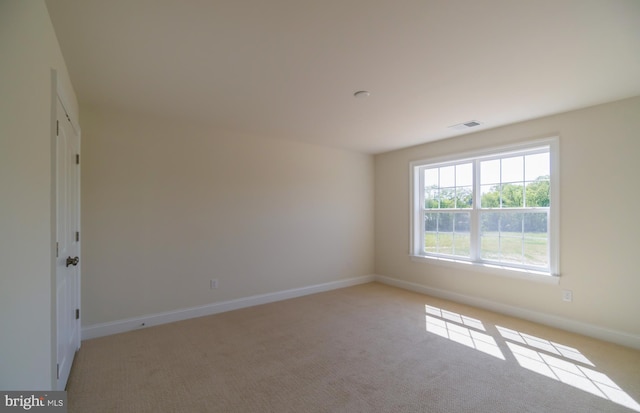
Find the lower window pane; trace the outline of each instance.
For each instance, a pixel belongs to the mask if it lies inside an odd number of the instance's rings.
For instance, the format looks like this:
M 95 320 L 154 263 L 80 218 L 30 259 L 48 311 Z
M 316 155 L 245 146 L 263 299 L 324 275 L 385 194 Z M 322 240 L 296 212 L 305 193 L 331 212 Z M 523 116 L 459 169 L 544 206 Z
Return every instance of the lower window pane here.
M 499 228 L 502 236 L 515 236 L 522 237 L 523 225 L 523 214 L 516 212 L 505 212 L 503 213 L 499 213 L 500 217 L 500 224 Z
M 500 260 L 500 240 L 499 235 L 500 213 L 496 212 L 481 213 L 481 223 L 480 227 L 481 231 L 481 239 L 480 254 L 482 259 L 489 260 Z
M 538 212 L 534 213 L 528 213 L 524 215 L 524 228 L 525 236 L 544 234 L 546 235 L 548 231 L 548 218 L 547 212 Z
M 453 252 L 453 232 L 440 232 L 438 235 L 438 253 L 443 254 L 451 255 Z
M 428 253 L 469 257 L 471 241 L 470 232 L 470 212 L 424 212 L 424 251 Z
M 430 253 L 436 253 L 437 251 L 437 232 L 426 232 L 425 235 L 425 252 Z
M 481 238 L 480 253 L 481 259 L 486 260 L 518 264 L 529 266 L 548 267 L 549 263 L 548 240 L 548 211 L 534 212 L 494 211 L 496 212 L 481 212 L 480 217 Z
M 453 251 L 453 255 L 466 257 L 470 256 L 470 213 L 455 213 L 454 218 L 454 230 Z
M 524 215 L 524 263 L 528 265 L 543 266 L 548 266 L 548 215 L 546 211 L 542 212 L 528 213 Z
M 538 236 L 534 237 L 525 236 L 524 241 L 524 263 L 528 265 L 543 266 L 548 266 L 548 240 L 546 234 Z
M 481 214 L 481 243 L 480 254 L 482 259 L 487 260 L 503 262 L 522 263 L 522 213 L 507 212 L 501 211 L 499 212 L 486 212 Z
M 483 233 L 481 239 L 481 258 L 487 260 L 500 260 L 500 240 L 496 233 Z
M 499 231 L 500 217 L 500 213 L 496 212 L 487 212 L 481 214 L 481 232 L 483 235 L 486 234 L 488 235 L 492 233 L 497 236 Z
M 454 213 L 438 213 L 438 247 L 437 252 L 441 254 L 445 254 L 450 255 L 453 253 L 453 239 L 454 217 Z
M 437 220 L 438 214 L 436 213 L 426 213 L 424 216 L 424 227 L 426 232 L 437 232 L 438 228 L 438 224 Z
M 467 233 L 455 233 L 454 244 L 454 250 L 453 254 L 457 256 L 470 257 L 470 235 Z
M 522 259 L 523 249 L 522 239 L 521 235 L 517 237 L 509 235 L 505 235 L 502 233 L 500 238 L 501 260 L 502 261 L 514 263 L 522 263 Z
M 437 213 L 425 213 L 424 216 L 425 240 L 425 252 L 430 253 L 436 253 L 437 251 Z

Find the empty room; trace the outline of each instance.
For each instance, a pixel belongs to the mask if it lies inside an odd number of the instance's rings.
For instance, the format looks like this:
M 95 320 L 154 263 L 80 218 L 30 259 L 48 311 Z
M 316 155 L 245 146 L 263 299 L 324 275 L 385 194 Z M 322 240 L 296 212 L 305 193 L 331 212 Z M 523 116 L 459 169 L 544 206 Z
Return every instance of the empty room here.
M 640 191 L 640 2 L 636 0 L 412 0 L 408 1 L 176 0 L 1 0 L 0 9 L 0 411 L 151 412 L 640 412 L 640 274 L 636 260 L 640 243 Z

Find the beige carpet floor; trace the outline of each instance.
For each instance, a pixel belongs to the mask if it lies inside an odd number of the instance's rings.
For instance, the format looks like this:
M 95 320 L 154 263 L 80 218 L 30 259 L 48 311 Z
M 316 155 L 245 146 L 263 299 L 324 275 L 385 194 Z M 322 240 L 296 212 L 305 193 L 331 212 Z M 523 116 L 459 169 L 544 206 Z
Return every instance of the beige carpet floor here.
M 640 412 L 640 351 L 631 349 L 509 317 L 376 283 L 372 283 L 86 341 L 75 359 L 68 386 L 69 412 L 459 412 Z

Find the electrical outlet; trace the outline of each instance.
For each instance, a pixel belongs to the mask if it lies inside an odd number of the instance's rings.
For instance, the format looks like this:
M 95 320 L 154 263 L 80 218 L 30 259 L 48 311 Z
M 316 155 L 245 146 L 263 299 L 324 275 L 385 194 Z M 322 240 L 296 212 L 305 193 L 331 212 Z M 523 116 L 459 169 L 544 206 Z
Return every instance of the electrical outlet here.
M 572 302 L 572 291 L 570 290 L 563 290 L 562 293 L 562 300 L 566 302 Z
M 218 279 L 211 279 L 210 282 L 210 289 L 217 289 L 218 287 Z

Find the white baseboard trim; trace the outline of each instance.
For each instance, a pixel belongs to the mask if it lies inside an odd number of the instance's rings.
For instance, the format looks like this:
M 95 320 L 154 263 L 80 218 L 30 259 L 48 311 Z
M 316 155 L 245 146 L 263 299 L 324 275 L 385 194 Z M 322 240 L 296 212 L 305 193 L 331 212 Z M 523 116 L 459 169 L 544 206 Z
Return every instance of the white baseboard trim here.
M 129 331 L 152 326 L 230 311 L 234 310 L 313 294 L 375 281 L 376 275 L 366 275 L 309 286 L 247 297 L 189 308 L 126 319 L 91 325 L 82 328 L 82 340 L 90 339 Z
M 381 283 L 416 292 L 468 305 L 527 320 L 606 341 L 637 349 L 640 349 L 640 336 L 609 329 L 594 325 L 535 311 L 504 304 L 489 300 L 422 285 L 385 276 L 376 275 L 375 280 Z

